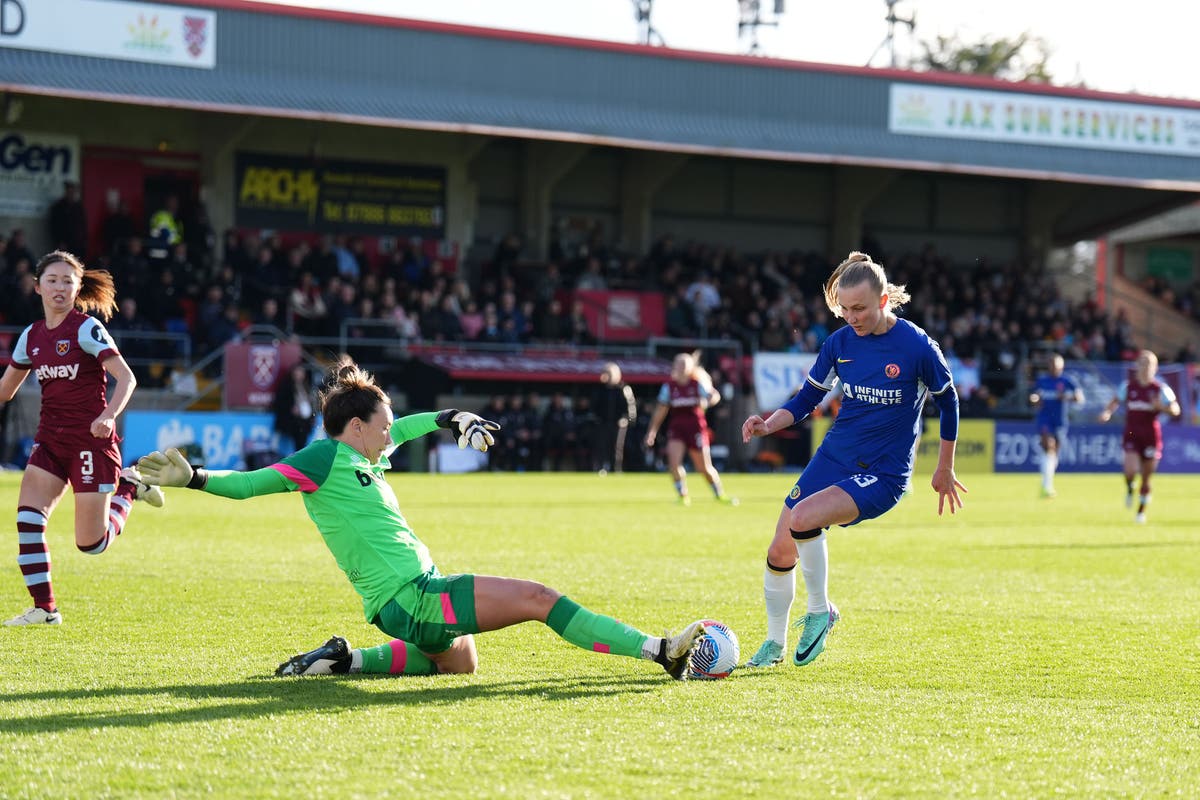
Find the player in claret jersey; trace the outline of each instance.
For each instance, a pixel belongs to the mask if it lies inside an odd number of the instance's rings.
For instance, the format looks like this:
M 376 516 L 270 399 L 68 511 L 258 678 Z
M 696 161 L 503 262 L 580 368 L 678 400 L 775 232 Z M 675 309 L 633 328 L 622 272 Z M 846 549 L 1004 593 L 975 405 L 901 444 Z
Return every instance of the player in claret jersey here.
M 746 666 L 767 667 L 782 662 L 789 613 L 795 592 L 794 567 L 799 560 L 807 591 L 807 615 L 796 625 L 801 630 L 793 661 L 796 666 L 808 665 L 823 651 L 828 634 L 840 617 L 827 592 L 828 554 L 825 529 L 833 525 L 849 526 L 881 515 L 897 504 L 911 478 L 921 427 L 920 415 L 929 392 L 940 410 L 940 451 L 931 484 L 939 496 L 939 515 L 948 503 L 951 514 L 962 505 L 958 490 L 966 491 L 953 472 L 958 423 L 958 404 L 952 376 L 938 346 L 923 330 L 892 312 L 910 298 L 903 287 L 889 284 L 883 269 L 863 253 L 853 252 L 834 271 L 823 289 L 830 310 L 848 324 L 826 338 L 801 390 L 767 418 L 752 414 L 743 424 L 743 440 L 773 434 L 805 418 L 838 381 L 844 395 L 839 415 L 785 501 L 768 552 L 764 583 L 768 627 L 766 640 Z
M 62 623 L 52 586 L 46 531 L 48 520 L 69 484 L 75 497 L 75 543 L 82 552 L 92 555 L 102 554 L 122 531 L 135 498 L 160 507 L 163 503 L 162 490 L 144 484 L 135 469 L 122 470 L 115 425 L 137 385 L 132 371 L 118 351 L 100 320 L 83 312 L 94 311 L 107 319 L 116 308 L 114 284 L 108 271 L 86 269 L 80 260 L 69 252 L 55 251 L 41 258 L 35 268 L 36 289 L 41 297 L 45 319 L 28 326 L 18 337 L 10 363 L 0 379 L 0 402 L 9 402 L 31 371 L 36 376 L 42 391 L 40 418 L 32 452 L 21 482 L 17 511 L 18 561 L 34 606 L 3 624 L 10 626 Z M 106 397 L 108 372 L 116 381 L 111 398 Z
M 1116 396 L 1100 414 L 1100 421 L 1107 422 L 1122 402 L 1127 406 L 1123 440 L 1124 460 L 1124 476 L 1126 484 L 1126 507 L 1132 506 L 1134 481 L 1140 471 L 1141 477 L 1138 506 L 1135 521 L 1143 524 L 1146 520 L 1146 510 L 1151 498 L 1151 479 L 1162 456 L 1162 431 L 1158 416 L 1165 412 L 1174 417 L 1181 416 L 1181 408 L 1171 387 L 1156 378 L 1158 359 L 1152 351 L 1142 349 L 1135 361 L 1135 380 L 1121 383 Z
M 644 443 L 647 448 L 653 448 L 659 430 L 665 419 L 668 431 L 667 452 L 668 469 L 672 476 L 679 504 L 690 505 L 683 459 L 685 451 L 689 454 L 695 470 L 704 475 L 717 501 L 736 506 L 738 501 L 724 493 L 719 475 L 712 462 L 709 441 L 709 429 L 705 415 L 707 410 L 718 403 L 721 398 L 706 371 L 698 365 L 697 353 L 680 353 L 674 357 L 669 381 L 663 384 L 658 395 L 656 409 L 649 424 Z

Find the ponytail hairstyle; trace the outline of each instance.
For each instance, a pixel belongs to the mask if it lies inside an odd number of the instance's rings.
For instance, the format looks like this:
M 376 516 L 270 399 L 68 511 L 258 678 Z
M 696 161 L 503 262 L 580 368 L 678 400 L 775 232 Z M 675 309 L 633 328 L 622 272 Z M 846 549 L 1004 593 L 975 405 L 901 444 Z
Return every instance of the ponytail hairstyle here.
M 362 369 L 346 354 L 327 370 L 319 396 L 319 404 L 322 410 L 324 427 L 329 437 L 336 437 L 344 431 L 349 421 L 355 418 L 365 420 L 377 411 L 381 404 L 390 404 L 390 399 L 376 383 L 372 374 Z
M 117 309 L 115 286 L 111 274 L 106 270 L 87 269 L 80 258 L 73 254 L 62 250 L 57 250 L 44 255 L 37 263 L 34 270 L 34 279 L 40 281 L 43 271 L 49 266 L 56 263 L 64 263 L 71 267 L 80 284 L 80 289 L 74 302 L 75 307 L 85 313 L 93 312 L 103 320 L 108 321 Z
M 888 294 L 888 310 L 893 311 L 911 299 L 904 286 L 889 283 L 883 268 L 863 252 L 853 251 L 834 271 L 823 287 L 827 306 L 836 317 L 843 317 L 837 295 L 840 288 L 848 288 L 866 282 L 874 293 L 880 296 Z
M 713 389 L 711 376 L 700 364 L 701 350 L 690 351 L 677 354 L 674 359 L 674 364 L 679 366 L 684 375 L 695 380 L 710 393 Z

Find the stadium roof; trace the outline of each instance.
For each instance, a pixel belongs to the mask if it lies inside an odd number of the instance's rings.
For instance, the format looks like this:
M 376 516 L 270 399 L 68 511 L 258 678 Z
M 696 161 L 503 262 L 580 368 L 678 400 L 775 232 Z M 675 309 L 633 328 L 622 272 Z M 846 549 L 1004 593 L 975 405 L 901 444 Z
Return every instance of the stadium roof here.
M 1200 156 L 1115 148 L 1081 147 L 897 132 L 889 126 L 889 109 L 896 105 L 895 87 L 945 87 L 975 91 L 991 97 L 1058 99 L 1082 108 L 1091 103 L 1119 105 L 1134 114 L 1200 116 L 1200 103 L 1008 83 L 984 79 L 691 52 L 231 0 L 158 1 L 217 12 L 215 68 L 202 69 L 0 47 L 0 89 L 27 93 L 452 132 L 467 132 L 779 160 L 849 164 L 1056 180 L 1192 192 L 1200 191 Z

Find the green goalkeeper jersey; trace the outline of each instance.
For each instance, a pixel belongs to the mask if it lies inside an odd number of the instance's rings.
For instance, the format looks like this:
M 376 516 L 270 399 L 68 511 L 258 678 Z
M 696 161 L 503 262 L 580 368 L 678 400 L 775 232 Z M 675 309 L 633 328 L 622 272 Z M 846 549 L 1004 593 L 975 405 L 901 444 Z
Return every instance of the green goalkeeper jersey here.
M 204 491 L 236 499 L 295 490 L 302 491 L 305 507 L 337 562 L 363 600 L 364 613 L 369 622 L 409 582 L 434 566 L 428 549 L 409 528 L 385 475 L 390 463 L 385 454 L 374 464 L 352 447 L 332 439 L 316 441 L 268 468 L 248 472 L 212 471 Z M 437 429 L 436 412 L 410 415 L 393 421 L 390 438 L 398 445 Z

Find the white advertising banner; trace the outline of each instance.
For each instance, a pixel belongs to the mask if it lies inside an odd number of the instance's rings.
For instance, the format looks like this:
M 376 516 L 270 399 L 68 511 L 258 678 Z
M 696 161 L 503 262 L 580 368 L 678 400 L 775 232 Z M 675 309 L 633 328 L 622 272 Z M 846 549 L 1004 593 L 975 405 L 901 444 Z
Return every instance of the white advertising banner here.
M 1127 151 L 1194 157 L 1200 154 L 1200 110 L 1079 98 L 897 83 L 890 86 L 889 131 L 902 134 L 988 140 L 1014 143 Z
M 0 0 L 0 47 L 6 47 L 211 69 L 215 66 L 216 12 L 205 10 L 120 0 Z
M 46 213 L 50 205 L 62 195 L 64 181 L 69 179 L 78 182 L 80 175 L 80 140 L 76 137 L 39 133 L 14 131 L 0 129 L 0 216 L 20 218 L 40 218 Z
M 757 402 L 761 411 L 768 412 L 775 410 L 790 398 L 803 384 L 817 356 L 813 353 L 760 353 L 755 354 L 753 360 L 753 376 Z

